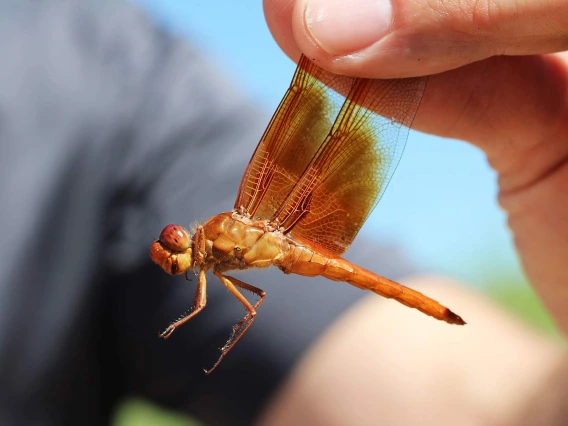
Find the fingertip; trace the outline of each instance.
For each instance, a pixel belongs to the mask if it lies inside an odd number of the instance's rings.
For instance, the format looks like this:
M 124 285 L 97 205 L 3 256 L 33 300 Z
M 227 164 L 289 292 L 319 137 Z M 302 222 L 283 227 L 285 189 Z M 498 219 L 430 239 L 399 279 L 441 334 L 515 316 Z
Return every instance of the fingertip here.
M 390 0 L 379 0 L 379 6 L 372 0 L 372 5 L 357 8 L 345 22 L 344 5 L 341 0 L 263 0 L 264 11 L 268 27 L 280 48 L 296 63 L 302 53 L 322 67 L 334 73 L 373 78 L 387 78 L 409 76 L 404 74 L 404 69 L 397 66 L 383 54 L 373 49 L 375 39 L 380 38 L 391 25 Z M 373 26 L 373 20 L 380 15 L 382 22 L 379 29 Z M 355 53 L 349 53 L 354 49 L 361 49 Z M 366 0 L 356 0 L 364 5 Z M 400 49 L 409 49 L 401 44 Z M 389 66 L 384 65 L 385 60 Z
M 343 56 L 363 49 L 378 41 L 388 32 L 392 22 L 392 5 L 390 0 L 351 0 L 347 8 L 343 0 L 303 0 L 303 7 L 298 12 L 303 20 L 305 29 L 313 40 L 328 54 L 334 56 Z
M 273 37 L 279 46 L 290 58 L 296 62 L 299 60 L 301 53 L 295 39 L 292 22 L 293 18 L 295 4 L 295 0 L 263 0 L 263 7 L 268 27 Z
M 391 78 L 412 77 L 432 74 L 434 62 L 428 60 L 428 54 L 423 51 L 423 41 L 416 36 L 418 30 L 414 26 L 417 13 L 412 9 L 418 6 L 393 0 L 353 0 L 348 5 L 342 0 L 297 0 L 291 18 L 294 38 L 298 47 L 305 55 L 330 72 L 358 77 L 373 78 Z

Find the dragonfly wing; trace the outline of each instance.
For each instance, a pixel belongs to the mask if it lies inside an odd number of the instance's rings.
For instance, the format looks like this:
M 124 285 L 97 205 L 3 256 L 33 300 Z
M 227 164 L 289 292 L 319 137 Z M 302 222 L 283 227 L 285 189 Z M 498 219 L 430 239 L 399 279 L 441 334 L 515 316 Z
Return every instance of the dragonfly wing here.
M 347 94 L 355 79 L 331 74 L 316 66 L 302 55 L 290 86 L 270 122 L 255 151 L 243 176 L 235 204 L 236 209 L 242 208 L 251 215 L 265 219 L 271 219 L 290 193 L 326 137 L 344 101 L 343 97 L 328 87 L 334 87 Z
M 291 238 L 318 249 L 323 249 L 337 255 L 342 254 L 350 245 L 383 194 L 401 158 L 412 122 L 420 103 L 425 88 L 426 77 L 394 80 L 376 80 L 358 79 L 354 84 L 333 126 L 309 166 L 304 179 L 313 183 L 304 193 L 301 185 L 297 185 L 297 194 L 292 194 L 285 203 L 289 205 L 281 210 L 285 213 L 298 209 L 303 213 L 289 232 Z M 287 220 L 282 216 L 281 221 Z
M 402 154 L 411 124 L 418 108 L 426 85 L 426 78 L 417 78 L 390 80 L 373 80 L 334 75 L 318 67 L 302 55 L 291 84 L 259 143 L 244 174 L 234 208 L 244 210 L 252 216 L 279 222 L 293 239 L 317 249 L 333 254 L 341 254 L 347 249 L 384 192 Z

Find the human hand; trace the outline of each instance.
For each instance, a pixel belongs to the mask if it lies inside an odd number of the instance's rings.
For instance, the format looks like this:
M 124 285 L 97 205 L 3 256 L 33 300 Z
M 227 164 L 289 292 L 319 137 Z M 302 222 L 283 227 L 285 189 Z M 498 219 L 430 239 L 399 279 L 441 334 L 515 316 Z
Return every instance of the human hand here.
M 568 333 L 568 275 L 565 271 L 568 258 L 568 53 L 556 53 L 568 48 L 568 3 L 561 0 L 528 0 L 524 2 L 509 0 L 460 2 L 456 0 L 391 0 L 374 0 L 366 8 L 364 0 L 349 2 L 338 0 L 264 0 L 265 13 L 269 27 L 280 46 L 292 58 L 297 59 L 301 51 L 329 71 L 356 76 L 375 78 L 392 78 L 436 74 L 429 77 L 427 89 L 412 128 L 437 135 L 469 141 L 484 151 L 490 164 L 499 175 L 500 203 L 507 213 L 516 244 L 526 273 L 561 328 Z M 378 11 L 384 11 L 389 17 L 380 18 Z

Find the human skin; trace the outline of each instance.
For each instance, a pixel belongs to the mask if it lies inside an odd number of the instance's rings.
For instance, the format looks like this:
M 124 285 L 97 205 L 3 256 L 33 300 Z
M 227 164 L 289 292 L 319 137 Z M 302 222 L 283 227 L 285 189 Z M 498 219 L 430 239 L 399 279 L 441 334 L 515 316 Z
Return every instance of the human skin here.
M 559 393 L 549 385 L 550 378 L 558 376 L 566 362 L 564 350 L 553 341 L 536 333 L 480 295 L 458 284 L 439 277 L 416 276 L 402 282 L 407 285 L 437 296 L 455 307 L 470 321 L 463 327 L 453 326 L 428 318 L 414 310 L 401 307 L 395 302 L 371 295 L 355 305 L 323 334 L 301 361 L 259 420 L 258 426 L 405 426 L 414 425 L 493 426 L 566 425 L 566 418 L 558 420 L 553 413 L 558 410 L 557 401 L 563 406 L 567 392 Z M 531 408 L 535 414 L 540 421 L 527 421 L 527 412 Z
M 562 332 L 568 332 L 568 275 L 565 267 L 568 257 L 568 130 L 567 110 L 568 78 L 568 54 L 557 53 L 568 48 L 568 1 L 526 1 L 391 0 L 374 0 L 367 5 L 361 0 L 301 0 L 264 0 L 267 23 L 278 44 L 295 61 L 301 52 L 332 72 L 371 78 L 391 78 L 430 75 L 424 97 L 412 128 L 436 135 L 468 141 L 483 150 L 499 178 L 499 201 L 506 213 L 525 272 Z M 463 327 L 452 327 L 423 318 L 419 313 L 373 295 L 353 307 L 314 344 L 260 419 L 259 425 L 410 425 L 520 425 L 539 393 L 544 404 L 533 409 L 543 413 L 554 412 L 558 395 L 547 395 L 549 378 L 562 370 L 566 355 L 561 347 L 539 336 L 476 293 L 442 278 L 421 276 L 402 282 L 452 306 L 469 324 Z M 531 424 L 565 424 L 566 418 L 548 421 Z M 376 11 L 392 12 L 381 18 Z
M 372 15 L 389 9 L 388 0 L 371 0 L 372 7 L 364 6 L 365 1 L 310 0 L 264 0 L 265 15 L 270 29 L 281 48 L 294 60 L 302 52 L 330 71 L 349 75 L 376 78 L 386 78 L 430 75 L 426 91 L 413 125 L 416 130 L 470 142 L 484 151 L 491 166 L 499 176 L 499 202 L 508 215 L 508 221 L 526 274 L 561 329 L 568 332 L 568 275 L 566 271 L 568 246 L 568 53 L 551 53 L 568 48 L 568 2 L 561 0 L 500 1 L 416 0 L 392 0 L 391 20 Z

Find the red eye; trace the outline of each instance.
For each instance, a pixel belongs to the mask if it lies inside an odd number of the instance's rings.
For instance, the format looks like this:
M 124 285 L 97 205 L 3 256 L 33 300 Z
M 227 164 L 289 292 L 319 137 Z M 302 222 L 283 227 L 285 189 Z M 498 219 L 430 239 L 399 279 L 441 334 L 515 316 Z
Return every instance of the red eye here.
M 185 251 L 189 248 L 190 244 L 190 236 L 187 230 L 181 226 L 173 224 L 169 224 L 162 231 L 159 237 L 159 242 L 168 249 L 172 251 L 181 252 Z

